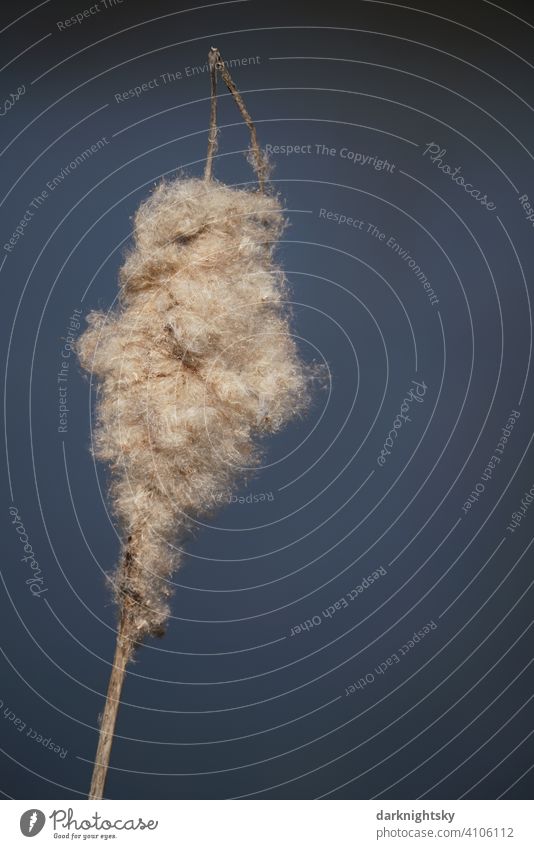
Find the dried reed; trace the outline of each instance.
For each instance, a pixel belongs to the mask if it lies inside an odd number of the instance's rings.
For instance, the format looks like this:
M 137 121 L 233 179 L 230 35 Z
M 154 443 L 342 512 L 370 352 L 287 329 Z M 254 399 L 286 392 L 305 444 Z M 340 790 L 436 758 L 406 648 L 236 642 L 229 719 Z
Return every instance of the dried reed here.
M 286 307 L 287 294 L 284 274 L 273 262 L 273 251 L 284 225 L 280 201 L 266 190 L 267 162 L 258 144 L 254 125 L 217 49 L 209 53 L 211 88 L 208 152 L 204 179 L 182 178 L 160 183 L 135 215 L 134 243 L 121 269 L 119 305 L 112 313 L 92 312 L 77 348 L 82 366 L 96 378 L 98 389 L 93 451 L 96 458 L 109 464 L 111 471 L 110 501 L 125 539 L 119 564 L 111 579 L 119 612 L 117 643 L 102 719 L 89 799 L 102 799 L 126 668 L 135 650 L 147 635 L 162 635 L 169 612 L 172 573 L 180 564 L 179 548 L 196 518 L 215 509 L 214 493 L 235 488 L 262 457 L 258 436 L 275 432 L 306 407 L 312 370 L 301 361 L 292 335 Z M 213 159 L 217 144 L 216 89 L 218 72 L 226 84 L 251 132 L 250 160 L 258 177 L 259 190 L 231 188 L 212 179 Z

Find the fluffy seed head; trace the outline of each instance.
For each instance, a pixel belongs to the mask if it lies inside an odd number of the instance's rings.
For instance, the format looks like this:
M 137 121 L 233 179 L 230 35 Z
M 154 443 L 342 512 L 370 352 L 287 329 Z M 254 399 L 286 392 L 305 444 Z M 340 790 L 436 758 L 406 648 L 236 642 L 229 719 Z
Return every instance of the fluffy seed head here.
M 123 556 L 113 581 L 119 604 L 125 592 L 135 601 L 135 638 L 160 632 L 168 616 L 169 577 L 180 561 L 172 542 L 181 542 L 195 518 L 213 510 L 217 491 L 232 489 L 260 459 L 258 435 L 275 432 L 306 407 L 311 370 L 301 361 L 289 326 L 285 277 L 273 261 L 273 250 L 284 224 L 280 203 L 275 197 L 192 178 L 161 183 L 135 215 L 134 244 L 120 271 L 120 299 L 112 313 L 91 312 L 88 327 L 77 342 L 81 365 L 95 376 L 98 387 L 94 441 L 94 456 L 110 464 L 112 475 L 111 501 L 125 536 Z

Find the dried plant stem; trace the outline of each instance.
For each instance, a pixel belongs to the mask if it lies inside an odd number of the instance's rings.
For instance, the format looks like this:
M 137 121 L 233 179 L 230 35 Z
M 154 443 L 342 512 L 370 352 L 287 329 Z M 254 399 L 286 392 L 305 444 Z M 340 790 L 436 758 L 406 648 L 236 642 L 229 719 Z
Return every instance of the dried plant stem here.
M 100 730 L 99 740 L 90 787 L 89 799 L 103 799 L 104 788 L 107 775 L 114 732 L 121 698 L 121 694 L 126 672 L 126 667 L 131 657 L 132 651 L 132 644 L 130 639 L 125 635 L 124 631 L 119 630 L 113 663 Z
M 259 145 L 255 126 L 243 100 L 224 62 L 218 49 L 212 47 L 209 53 L 209 61 L 211 84 L 210 129 L 208 139 L 208 155 L 206 163 L 205 180 L 211 179 L 213 154 L 216 146 L 216 75 L 218 70 L 237 106 L 244 121 L 249 128 L 251 140 L 250 144 L 253 160 L 253 166 L 258 178 L 260 192 L 264 192 L 267 173 L 267 164 Z
M 204 176 L 205 181 L 210 181 L 212 177 L 213 165 L 213 158 L 217 145 L 217 96 L 216 92 L 217 88 L 217 65 L 219 54 L 218 50 L 212 48 L 209 53 L 208 60 L 210 75 L 211 96 L 210 99 L 210 121 L 208 135 L 208 148 Z
M 135 632 L 134 619 L 134 612 L 135 600 L 129 595 L 124 593 L 116 644 L 115 653 L 103 712 L 100 726 L 99 739 L 94 765 L 89 795 L 89 799 L 102 799 L 109 766 L 110 756 L 117 717 L 121 699 L 121 695 L 126 673 L 126 667 L 132 656 L 135 646 L 134 636 Z M 126 580 L 134 567 L 134 560 L 130 546 L 125 553 L 123 571 Z

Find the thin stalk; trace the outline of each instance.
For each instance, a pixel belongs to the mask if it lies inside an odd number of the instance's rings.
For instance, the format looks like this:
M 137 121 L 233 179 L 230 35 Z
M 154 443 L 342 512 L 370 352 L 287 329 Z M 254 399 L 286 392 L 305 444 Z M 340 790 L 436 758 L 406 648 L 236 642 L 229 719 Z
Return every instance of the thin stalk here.
M 208 146 L 204 177 L 205 181 L 209 181 L 212 179 L 213 163 L 213 159 L 217 146 L 217 71 L 218 51 L 213 47 L 208 54 L 208 61 L 210 73 L 210 86 L 211 90 L 210 103 L 210 121 L 208 135 Z
M 136 644 L 134 640 L 134 625 L 133 612 L 136 600 L 125 590 L 122 595 L 122 600 L 120 619 L 112 668 L 100 728 L 98 745 L 94 765 L 89 795 L 88 799 L 102 799 L 109 766 L 110 756 L 127 665 L 131 658 Z M 129 546 L 125 554 L 122 568 L 123 586 L 127 586 L 129 578 L 135 566 L 135 562 L 132 549 L 132 537 L 128 539 Z
M 256 129 L 254 124 L 241 95 L 234 82 L 224 62 L 218 49 L 212 47 L 209 53 L 209 63 L 212 88 L 210 118 L 210 133 L 208 139 L 208 158 L 206 164 L 205 179 L 209 180 L 211 176 L 212 162 L 214 146 L 212 142 L 213 134 L 217 132 L 215 127 L 216 119 L 216 75 L 218 71 L 231 94 L 250 133 L 250 147 L 253 159 L 252 164 L 257 175 L 259 184 L 259 192 L 264 192 L 267 175 L 267 163 L 258 143 Z
M 131 657 L 132 651 L 131 642 L 123 633 L 119 632 L 117 640 L 113 663 L 100 730 L 99 740 L 92 777 L 89 795 L 88 799 L 103 799 L 104 788 L 108 770 L 114 733 L 124 680 L 126 672 L 126 667 Z

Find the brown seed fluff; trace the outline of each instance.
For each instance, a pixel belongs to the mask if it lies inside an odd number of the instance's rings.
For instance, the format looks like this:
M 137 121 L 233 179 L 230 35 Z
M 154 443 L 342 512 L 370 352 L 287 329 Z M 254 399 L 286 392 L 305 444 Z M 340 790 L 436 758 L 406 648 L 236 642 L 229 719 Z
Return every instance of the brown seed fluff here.
M 213 510 L 216 494 L 234 487 L 261 458 L 257 436 L 275 432 L 306 407 L 311 369 L 300 359 L 288 319 L 286 277 L 273 260 L 273 252 L 284 225 L 281 204 L 273 196 L 197 179 L 180 178 L 159 184 L 135 215 L 134 244 L 120 271 L 120 300 L 115 311 L 89 313 L 88 327 L 77 342 L 81 365 L 95 376 L 98 386 L 94 440 L 94 457 L 111 464 L 111 502 L 124 534 L 123 555 L 112 580 L 119 605 L 125 592 L 136 602 L 132 636 L 139 641 L 147 634 L 160 633 L 169 614 L 170 578 L 181 557 L 172 542 L 180 544 L 196 518 Z

